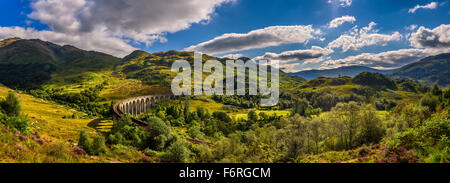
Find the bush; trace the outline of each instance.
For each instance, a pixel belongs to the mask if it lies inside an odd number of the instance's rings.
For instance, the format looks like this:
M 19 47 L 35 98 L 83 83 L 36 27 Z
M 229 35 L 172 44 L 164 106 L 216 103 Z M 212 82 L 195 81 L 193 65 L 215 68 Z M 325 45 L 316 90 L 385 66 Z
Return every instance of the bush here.
M 96 136 L 98 137 L 94 138 L 92 145 L 92 150 L 91 154 L 98 155 L 106 153 L 106 151 L 105 140 L 103 136 Z
M 431 94 L 435 96 L 440 96 L 442 93 L 442 91 L 436 83 L 431 91 Z
M 166 158 L 169 162 L 176 163 L 186 163 L 188 159 L 189 153 L 189 151 L 187 147 L 186 146 L 186 142 L 182 141 L 183 140 L 179 140 L 174 143 L 167 149 Z
M 378 110 L 390 110 L 398 105 L 397 104 L 397 103 L 393 101 L 385 99 L 380 99 L 375 102 L 375 106 L 377 109 Z
M 248 114 L 248 121 L 255 122 L 259 121 L 258 120 L 258 116 L 257 113 L 253 110 L 251 110 Z
M 420 104 L 423 106 L 428 107 L 429 110 L 433 112 L 437 111 L 436 110 L 436 108 L 440 102 L 438 97 L 437 96 L 433 96 L 433 95 L 428 94 L 426 95 L 420 100 Z
M 204 135 L 201 131 L 201 127 L 197 124 L 195 124 L 188 129 L 188 133 L 190 137 L 195 139 L 196 138 L 200 138 Z
M 0 105 L 8 116 L 11 116 L 16 117 L 20 115 L 21 109 L 20 103 L 18 98 L 16 97 L 14 93 L 10 92 L 9 93 L 5 100 L 0 102 Z
M 151 117 L 146 120 L 149 128 L 147 132 L 148 132 L 148 139 L 147 146 L 156 149 L 162 149 L 165 147 L 166 143 L 169 139 L 171 134 L 170 130 L 170 126 L 167 125 L 164 121 L 159 118 L 155 117 Z
M 22 134 L 26 134 L 28 131 L 28 127 L 29 125 L 28 120 L 27 118 L 22 116 L 14 117 L 10 117 L 6 116 L 4 120 L 5 125 L 6 125 L 12 129 L 21 132 Z
M 79 147 L 83 149 L 88 153 L 92 152 L 91 151 L 91 147 L 92 147 L 91 141 L 86 132 L 87 131 L 81 131 L 80 134 L 78 145 Z
M 222 112 L 214 112 L 213 115 L 214 118 L 224 122 L 230 123 L 232 121 L 231 117 L 229 117 L 226 113 Z M 256 116 L 256 113 L 255 114 Z

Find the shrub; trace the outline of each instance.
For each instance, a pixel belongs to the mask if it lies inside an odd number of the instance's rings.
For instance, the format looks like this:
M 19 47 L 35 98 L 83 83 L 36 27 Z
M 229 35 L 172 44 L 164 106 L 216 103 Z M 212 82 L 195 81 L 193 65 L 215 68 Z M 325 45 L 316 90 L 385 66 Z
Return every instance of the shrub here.
M 83 149 L 87 152 L 89 153 L 91 152 L 91 148 L 92 146 L 91 141 L 86 132 L 87 131 L 82 131 L 81 130 L 79 139 L 78 144 L 78 146 Z
M 16 131 L 18 131 L 22 133 L 23 134 L 25 134 L 29 131 L 28 130 L 29 123 L 27 118 L 23 116 L 13 117 L 6 116 L 4 120 L 5 125 L 6 125 L 10 128 Z
M 130 126 L 132 125 L 132 121 L 130 117 L 125 115 L 123 116 L 121 116 L 115 123 L 114 121 L 113 128 L 111 130 L 112 133 L 114 133 L 118 132 L 126 126 Z
M 98 137 L 94 138 L 92 145 L 92 149 L 91 154 L 98 155 L 106 153 L 106 151 L 105 140 L 103 136 L 96 136 Z
M 195 139 L 196 138 L 200 138 L 204 135 L 201 131 L 201 127 L 197 124 L 196 124 L 192 126 L 188 129 L 188 133 L 190 137 Z
M 214 112 L 213 115 L 214 118 L 224 122 L 227 122 L 228 123 L 232 121 L 231 117 L 229 117 L 226 113 L 222 112 Z M 256 113 L 255 114 L 256 116 Z
M 171 134 L 170 133 L 170 126 L 167 125 L 164 121 L 159 118 L 155 117 L 151 117 L 146 120 L 149 128 L 147 132 L 148 134 L 147 146 L 151 147 L 155 149 L 160 149 L 164 148 L 166 143 L 169 139 Z
M 248 121 L 250 121 L 254 122 L 258 121 L 258 117 L 257 113 L 253 110 L 251 110 L 248 114 Z
M 183 140 L 179 140 L 174 143 L 167 149 L 166 158 L 169 162 L 176 163 L 183 163 L 187 162 L 188 158 L 189 152 L 188 148 L 186 146 L 186 142 L 182 141 Z
M 0 105 L 8 116 L 11 116 L 16 117 L 20 115 L 21 109 L 20 103 L 18 98 L 16 97 L 14 93 L 10 92 L 9 93 L 5 100 L 0 102 Z
M 436 108 L 440 102 L 439 103 L 439 98 L 437 96 L 433 96 L 433 95 L 428 94 L 426 95 L 420 100 L 420 104 L 423 106 L 424 106 L 428 107 L 430 111 L 435 112 L 436 110 Z
M 436 83 L 431 91 L 431 94 L 435 96 L 440 96 L 442 93 L 442 91 Z

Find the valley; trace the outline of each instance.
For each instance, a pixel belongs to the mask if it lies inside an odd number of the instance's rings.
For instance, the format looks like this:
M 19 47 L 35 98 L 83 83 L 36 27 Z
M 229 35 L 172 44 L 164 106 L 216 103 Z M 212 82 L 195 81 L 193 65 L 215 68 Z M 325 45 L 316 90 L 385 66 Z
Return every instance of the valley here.
M 265 96 L 187 96 L 155 105 L 145 112 L 136 116 L 124 115 L 114 121 L 112 109 L 117 102 L 133 97 L 171 93 L 170 84 L 176 74 L 170 71 L 171 64 L 178 59 L 193 62 L 193 52 L 174 51 L 151 53 L 136 51 L 122 59 L 102 53 L 85 51 L 71 46 L 62 46 L 38 40 L 8 39 L 0 42 L 0 106 L 0 149 L 1 162 L 96 162 L 109 163 L 122 162 L 145 163 L 162 163 L 167 162 L 198 163 L 296 163 L 329 162 L 335 163 L 358 162 L 364 163 L 429 162 L 448 162 L 449 109 L 450 91 L 447 87 L 445 64 L 450 62 L 447 54 L 423 59 L 431 63 L 419 65 L 426 66 L 435 63 L 441 68 L 423 77 L 413 77 L 403 71 L 413 66 L 406 66 L 390 73 L 357 71 L 348 76 L 344 73 L 306 79 L 280 72 L 280 102 L 274 107 L 261 107 L 258 102 Z M 134 124 L 132 118 L 139 119 L 147 124 L 147 128 L 141 128 Z M 215 59 L 224 63 L 223 59 L 202 54 L 202 61 Z

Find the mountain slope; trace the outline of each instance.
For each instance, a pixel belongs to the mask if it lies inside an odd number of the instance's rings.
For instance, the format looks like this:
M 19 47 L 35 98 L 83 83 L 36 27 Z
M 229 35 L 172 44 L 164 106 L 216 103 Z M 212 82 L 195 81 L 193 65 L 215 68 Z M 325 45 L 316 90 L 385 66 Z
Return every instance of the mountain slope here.
M 176 51 L 171 51 L 165 52 L 159 52 L 150 54 L 144 51 L 135 51 L 121 60 L 123 64 L 116 66 L 116 72 L 124 74 L 128 78 L 141 80 L 145 84 L 152 85 L 157 84 L 161 86 L 170 88 L 170 84 L 173 78 L 178 73 L 171 72 L 171 67 L 172 63 L 178 60 L 185 60 L 189 62 L 193 67 L 194 56 L 194 52 Z M 280 71 L 280 86 L 282 90 L 285 89 L 291 88 L 296 85 L 298 85 L 305 81 L 303 78 L 291 76 L 284 72 Z M 221 62 L 225 65 L 226 59 L 221 59 L 207 55 L 203 55 L 202 60 L 205 62 L 209 60 L 217 60 Z M 251 60 L 244 57 L 240 60 Z M 206 77 L 207 73 L 203 75 Z M 225 66 L 224 71 L 225 73 Z
M 388 76 L 393 77 L 405 78 L 417 80 L 422 83 L 426 84 L 431 85 L 435 83 L 442 86 L 446 86 L 450 85 L 450 53 L 445 53 L 447 54 L 442 54 L 425 58 L 417 62 L 407 65 L 395 70 L 388 74 Z
M 390 72 L 390 71 L 379 70 L 370 68 L 369 67 L 359 66 L 348 66 L 346 67 L 342 67 L 334 69 L 318 70 L 313 70 L 303 71 L 295 73 L 292 73 L 289 75 L 302 77 L 308 80 L 310 80 L 321 77 L 335 78 L 341 76 L 346 76 L 353 77 L 363 72 L 367 72 L 382 73 L 382 74 Z
M 111 70 L 114 65 L 120 61 L 118 58 L 102 53 L 82 50 L 72 46 L 60 46 L 52 43 L 39 40 L 27 40 L 15 38 L 1 41 L 0 44 L 0 82 L 12 88 L 17 88 L 26 89 L 39 87 L 56 76 L 69 76 L 72 74 L 77 74 L 87 72 L 107 70 Z

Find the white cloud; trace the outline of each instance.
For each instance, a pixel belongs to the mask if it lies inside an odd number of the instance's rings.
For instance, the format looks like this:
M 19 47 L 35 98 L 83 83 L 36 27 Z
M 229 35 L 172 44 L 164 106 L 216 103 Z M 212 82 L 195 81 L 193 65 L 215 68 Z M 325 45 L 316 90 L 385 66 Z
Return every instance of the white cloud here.
M 426 5 L 417 5 L 413 8 L 409 9 L 408 13 L 409 12 L 410 13 L 414 13 L 419 9 L 436 9 L 438 4 L 436 2 L 432 2 Z
M 117 56 L 122 56 L 126 55 L 137 49 L 129 45 L 128 43 L 121 39 L 109 36 L 103 32 L 95 32 L 77 35 L 73 35 L 51 31 L 38 31 L 34 29 L 30 28 L 14 27 L 0 27 L 0 40 L 13 37 L 18 37 L 26 39 L 39 39 L 52 42 L 57 44 L 64 45 L 68 44 L 73 45 L 80 48 L 108 53 Z
M 262 56 L 255 57 L 254 60 L 277 60 L 281 62 L 279 63 L 286 63 L 292 61 L 301 61 L 305 64 L 313 63 L 317 63 L 323 60 L 323 57 L 332 53 L 333 53 L 333 50 L 319 47 L 313 45 L 311 49 L 286 51 L 278 54 L 276 53 L 267 52 Z
M 411 45 L 417 48 L 449 48 L 450 46 L 450 24 L 443 24 L 431 30 L 422 26 L 414 33 L 412 33 L 410 39 Z
M 340 26 L 341 25 L 346 22 L 350 22 L 352 23 L 356 21 L 356 18 L 355 17 L 346 15 L 347 16 L 341 16 L 343 17 L 336 18 L 329 23 L 329 28 L 336 28 Z
M 333 67 L 340 67 L 345 66 L 360 65 L 370 67 L 377 69 L 392 69 L 400 67 L 404 65 L 412 63 L 426 57 L 450 52 L 450 48 L 446 48 L 444 49 L 403 49 L 397 50 L 378 53 L 365 53 L 358 55 L 336 60 L 329 60 L 323 63 L 322 66 Z
M 242 54 L 228 54 L 221 57 L 222 58 L 237 59 L 241 58 L 242 57 L 246 57 Z
M 184 49 L 187 51 L 196 51 L 208 54 L 217 54 L 224 53 L 247 50 L 258 48 L 264 48 L 272 46 L 277 46 L 282 44 L 301 43 L 306 43 L 308 40 L 317 38 L 314 36 L 322 33 L 317 29 L 313 29 L 311 25 L 306 26 L 298 25 L 296 26 L 273 26 L 255 30 L 243 34 L 233 33 L 224 34 L 213 39 Z
M 280 69 L 284 72 L 289 73 L 293 73 L 298 72 L 304 69 L 299 69 L 298 66 L 300 66 L 300 63 L 292 63 L 290 64 L 286 64 L 280 65 Z
M 368 26 L 363 28 L 359 29 L 355 26 L 350 32 L 349 34 L 345 34 L 341 36 L 335 40 L 329 43 L 327 48 L 332 48 L 330 49 L 338 48 L 342 48 L 343 53 L 349 50 L 357 50 L 360 48 L 373 45 L 379 45 L 386 46 L 389 42 L 393 41 L 397 41 L 401 40 L 402 36 L 399 32 L 395 32 L 392 34 L 382 34 L 376 33 L 379 31 L 372 28 L 377 24 L 372 21 Z
M 328 3 L 333 3 L 333 1 L 341 3 L 340 4 L 340 6 L 344 7 L 348 7 L 352 5 L 352 0 L 328 0 Z
M 410 31 L 414 30 L 419 26 L 415 24 L 405 27 L 406 30 L 410 30 Z
M 156 41 L 166 42 L 165 34 L 187 29 L 194 23 L 204 23 L 210 21 L 217 7 L 235 0 L 192 0 L 188 1 L 182 0 L 74 0 L 34 0 L 31 4 L 33 11 L 27 16 L 31 19 L 39 21 L 44 24 L 49 26 L 50 31 L 39 31 L 22 28 L 26 38 L 40 38 L 49 41 L 59 40 L 61 44 L 72 44 L 83 49 L 92 49 L 105 52 L 117 56 L 123 56 L 125 52 L 129 52 L 132 48 L 127 41 L 132 41 L 149 45 Z M 20 28 L 6 27 L 2 27 L 4 35 L 10 30 Z M 122 51 L 111 47 L 124 48 Z M 9 36 L 14 35 L 10 31 Z

